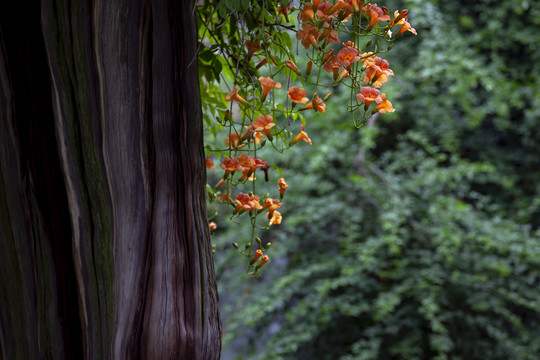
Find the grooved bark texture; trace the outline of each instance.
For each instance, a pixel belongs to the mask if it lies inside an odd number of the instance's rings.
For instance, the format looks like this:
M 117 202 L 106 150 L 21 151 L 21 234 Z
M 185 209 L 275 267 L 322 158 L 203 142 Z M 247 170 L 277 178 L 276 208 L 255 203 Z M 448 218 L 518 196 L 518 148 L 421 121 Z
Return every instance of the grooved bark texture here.
M 197 70 L 197 30 L 193 1 L 163 0 L 44 0 L 31 2 L 18 12 L 1 15 L 0 36 L 0 268 L 0 359 L 71 358 L 98 359 L 219 359 L 221 339 L 217 292 L 205 204 L 205 174 L 200 97 Z

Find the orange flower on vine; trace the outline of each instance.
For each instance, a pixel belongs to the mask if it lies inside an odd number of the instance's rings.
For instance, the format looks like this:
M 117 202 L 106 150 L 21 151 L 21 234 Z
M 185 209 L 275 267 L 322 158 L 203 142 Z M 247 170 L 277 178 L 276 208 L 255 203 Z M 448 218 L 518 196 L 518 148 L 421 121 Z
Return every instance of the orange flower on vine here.
M 243 193 L 238 193 L 235 200 L 236 206 L 234 213 L 250 211 L 251 215 L 255 209 L 263 209 L 259 202 L 260 198 L 255 195 L 251 195 Z
M 262 76 L 258 78 L 258 80 L 261 84 L 263 88 L 262 93 L 261 101 L 264 101 L 269 92 L 274 88 L 280 89 L 281 87 L 281 83 L 274 81 L 272 78 L 268 77 L 262 77 Z
M 360 92 L 359 94 L 356 94 L 356 97 L 360 103 L 364 102 L 366 107 L 367 107 L 374 101 L 378 104 L 379 104 L 383 101 L 380 95 L 380 91 L 376 89 L 369 87 L 361 87 Z
M 246 100 L 239 95 L 238 96 L 237 90 L 237 86 L 233 86 L 233 91 L 229 93 L 228 94 L 225 99 L 225 101 L 229 102 L 232 101 L 236 101 L 246 105 L 248 104 Z
M 226 178 L 229 174 L 234 172 L 237 171 L 242 171 L 242 167 L 237 157 L 227 157 L 225 158 L 224 158 L 222 163 L 220 166 L 225 172 L 224 178 Z
M 394 112 L 395 110 L 392 106 L 391 102 L 386 99 L 386 94 L 382 93 L 381 96 L 382 102 L 375 107 L 374 111 L 377 111 L 381 113 L 381 114 L 385 114 L 387 112 Z
M 296 86 L 291 86 L 288 91 L 288 96 L 289 98 L 293 103 L 294 106 L 296 103 L 305 104 L 310 99 L 306 97 L 308 91 L 303 88 L 300 88 Z
M 282 220 L 282 216 L 280 212 L 276 211 L 275 210 L 271 216 L 269 212 L 267 215 L 266 215 L 269 220 L 269 223 L 272 224 L 281 224 Z
M 388 8 L 387 10 L 384 6 L 383 8 L 379 8 L 376 4 L 367 4 L 364 9 L 367 15 L 370 19 L 370 22 L 366 30 L 366 32 L 368 32 L 372 29 L 374 25 L 381 21 L 390 21 L 390 17 L 388 13 Z
M 333 60 L 335 62 L 341 66 L 348 68 L 354 63 L 360 60 L 362 58 L 358 55 L 359 51 L 352 43 L 352 47 L 350 43 L 344 44 L 344 46 L 338 53 Z
M 280 178 L 278 181 L 278 184 L 281 198 L 283 198 L 285 192 L 288 187 L 288 184 L 286 183 L 284 178 Z
M 261 132 L 265 134 L 272 141 L 271 128 L 276 125 L 273 121 L 273 117 L 270 115 L 259 115 L 256 120 L 252 122 L 252 127 L 253 131 Z
M 209 157 L 206 157 L 205 164 L 206 162 L 206 168 L 211 170 L 214 171 L 215 171 L 214 164 L 213 160 Z
M 308 136 L 308 134 L 304 131 L 305 127 L 303 123 L 301 126 L 301 131 L 289 144 L 289 146 L 293 146 L 295 144 L 299 141 L 303 140 L 310 145 L 312 145 L 312 141 Z
M 226 138 L 224 142 L 226 146 L 232 149 L 239 149 L 245 146 L 243 142 L 244 135 L 238 132 L 231 132 Z
M 326 105 L 323 100 L 318 97 L 317 94 L 315 94 L 312 101 L 300 109 L 299 110 L 301 111 L 309 109 L 313 109 L 318 112 L 323 113 L 326 111 Z

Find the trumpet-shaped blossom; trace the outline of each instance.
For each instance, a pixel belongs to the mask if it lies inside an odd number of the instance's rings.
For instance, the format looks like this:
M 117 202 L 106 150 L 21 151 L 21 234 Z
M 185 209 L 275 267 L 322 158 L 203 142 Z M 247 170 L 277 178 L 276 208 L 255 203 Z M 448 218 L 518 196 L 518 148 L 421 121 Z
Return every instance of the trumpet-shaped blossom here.
M 286 60 L 285 62 L 286 66 L 292 70 L 296 73 L 300 75 L 300 72 L 298 68 L 294 62 L 290 60 Z
M 224 142 L 226 146 L 227 146 L 232 149 L 239 149 L 245 146 L 246 145 L 242 143 L 244 136 L 244 135 L 238 132 L 231 132 L 226 138 Z
M 274 211 L 271 216 L 269 212 L 267 215 L 266 215 L 269 220 L 270 224 L 281 224 L 282 220 L 282 216 L 280 212 L 278 211 Z
M 368 32 L 372 29 L 374 25 L 381 21 L 390 21 L 390 17 L 388 13 L 388 9 L 384 8 L 386 7 L 380 8 L 376 5 L 378 4 L 367 4 L 364 9 L 366 10 L 364 10 L 369 18 L 370 18 L 370 22 L 367 29 L 366 28 L 366 32 Z
M 259 42 L 257 41 L 246 40 L 245 43 L 246 48 L 247 46 L 248 52 L 248 58 L 249 58 L 256 52 L 262 49 L 262 48 Z
M 242 171 L 242 167 L 237 157 L 225 157 L 220 167 L 225 170 L 225 174 L 224 177 L 226 177 L 231 173 L 237 171 Z
M 349 46 L 348 44 L 344 44 L 344 47 L 341 49 L 333 60 L 333 61 L 337 63 L 341 66 L 348 68 L 354 63 L 360 60 L 362 58 L 358 54 L 359 52 L 357 48 L 353 46 Z
M 264 133 L 267 137 L 271 138 L 271 134 L 270 129 L 276 125 L 273 121 L 273 117 L 270 115 L 259 115 L 256 120 L 252 122 L 252 129 L 255 131 Z
M 386 99 L 386 94 L 382 93 L 384 94 L 381 94 L 382 102 L 375 107 L 374 111 L 377 111 L 381 113 L 381 114 L 385 114 L 387 112 L 394 112 L 395 110 L 392 106 L 391 102 Z
M 364 77 L 362 79 L 365 84 L 369 84 L 372 80 L 373 82 L 372 86 L 375 88 L 380 88 L 383 83 L 387 82 L 389 76 L 394 76 L 393 70 L 389 69 L 389 62 L 376 56 L 374 64 L 366 68 Z
M 211 170 L 214 171 L 215 171 L 214 164 L 213 160 L 209 157 L 207 157 L 205 161 L 206 165 L 206 168 Z
M 368 106 L 374 101 L 378 104 L 379 104 L 383 101 L 380 95 L 380 91 L 376 89 L 369 87 L 361 87 L 360 91 L 362 91 L 358 94 L 355 95 L 360 103 L 364 102 L 366 107 Z
M 266 198 L 262 206 L 263 209 L 268 209 L 269 211 L 269 216 L 272 216 L 273 212 L 279 208 L 280 208 L 282 204 L 280 201 L 280 200 L 268 198 Z
M 225 101 L 229 102 L 230 101 L 236 101 L 246 105 L 248 104 L 246 100 L 239 95 L 238 96 L 237 89 L 238 89 L 237 86 L 233 86 L 233 91 L 229 93 L 228 94 L 225 99 Z
M 288 96 L 291 101 L 295 104 L 297 103 L 304 104 L 310 100 L 306 96 L 308 91 L 303 88 L 300 88 L 296 86 L 293 86 L 289 88 L 288 92 Z
M 319 40 L 319 35 L 318 28 L 312 25 L 305 23 L 302 24 L 302 28 L 301 30 L 297 32 L 297 37 L 301 42 L 303 46 L 307 49 L 311 46 L 317 47 L 317 44 Z
M 301 131 L 289 144 L 289 146 L 291 146 L 295 144 L 299 141 L 303 140 L 310 145 L 312 145 L 312 141 L 308 136 L 308 134 L 304 131 L 305 127 L 303 123 L 301 127 Z
M 243 193 L 238 193 L 235 200 L 236 206 L 234 212 L 241 212 L 250 211 L 252 214 L 254 209 L 263 209 L 259 202 L 260 198 L 255 195 L 251 195 Z
M 258 78 L 258 80 L 261 84 L 263 88 L 262 93 L 262 101 L 264 101 L 269 92 L 274 88 L 281 88 L 281 83 L 274 81 L 272 78 L 268 77 L 262 77 L 262 76 Z
M 256 144 L 260 144 L 261 142 L 264 138 L 264 133 L 258 131 L 254 131 L 252 128 L 252 126 L 245 126 L 246 130 L 246 134 L 244 134 L 244 137 L 252 139 Z
M 326 109 L 326 105 L 322 99 L 321 99 L 315 94 L 312 101 L 299 110 L 303 110 L 312 109 L 319 112 L 324 113 Z
M 288 184 L 286 183 L 284 178 L 280 178 L 278 181 L 278 184 L 281 198 L 283 198 L 285 191 L 288 187 Z
M 417 35 L 417 33 L 415 29 L 411 27 L 411 26 L 406 20 L 406 18 L 399 21 L 401 22 L 399 23 L 403 22 L 403 24 L 397 32 L 395 36 L 395 38 L 396 38 L 406 31 L 409 31 L 415 35 Z

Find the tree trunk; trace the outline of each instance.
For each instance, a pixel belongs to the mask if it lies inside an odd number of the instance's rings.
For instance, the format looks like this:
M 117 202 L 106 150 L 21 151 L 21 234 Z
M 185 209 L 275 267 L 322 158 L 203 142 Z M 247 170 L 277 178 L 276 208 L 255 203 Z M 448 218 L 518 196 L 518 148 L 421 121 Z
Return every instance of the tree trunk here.
M 45 0 L 28 3 L 18 11 L 1 11 L 0 90 L 0 359 L 72 358 L 77 359 L 219 359 L 221 329 L 211 247 L 205 207 L 205 174 L 200 97 L 196 59 L 197 35 L 193 1 L 163 0 Z

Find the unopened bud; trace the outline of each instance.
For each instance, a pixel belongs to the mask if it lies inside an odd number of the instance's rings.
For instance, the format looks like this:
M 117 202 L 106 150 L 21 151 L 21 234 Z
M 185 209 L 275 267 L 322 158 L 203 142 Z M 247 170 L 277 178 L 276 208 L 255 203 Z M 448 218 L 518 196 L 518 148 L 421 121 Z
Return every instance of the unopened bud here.
M 312 69 L 313 63 L 311 60 L 307 63 L 306 71 L 306 75 L 307 77 L 310 73 Z
M 329 92 L 324 96 L 323 101 L 327 101 L 332 95 L 333 93 L 331 92 Z
M 266 255 L 262 256 L 260 263 L 256 266 L 256 268 L 257 270 L 261 268 L 269 259 L 270 258 Z

